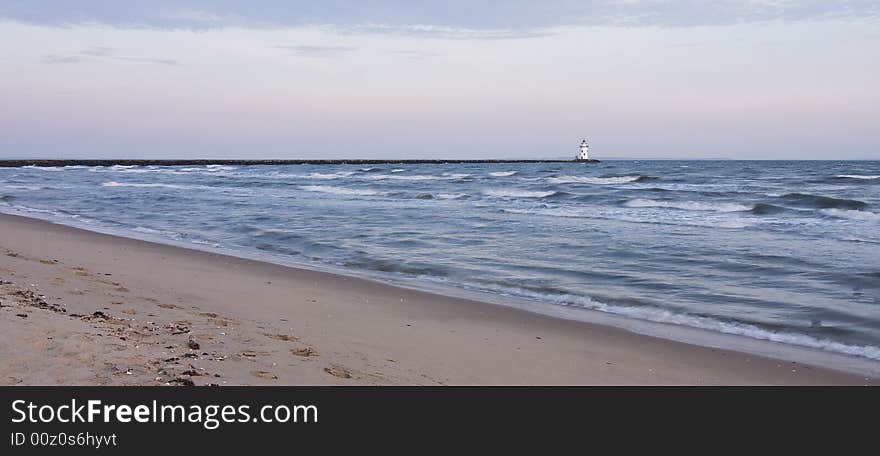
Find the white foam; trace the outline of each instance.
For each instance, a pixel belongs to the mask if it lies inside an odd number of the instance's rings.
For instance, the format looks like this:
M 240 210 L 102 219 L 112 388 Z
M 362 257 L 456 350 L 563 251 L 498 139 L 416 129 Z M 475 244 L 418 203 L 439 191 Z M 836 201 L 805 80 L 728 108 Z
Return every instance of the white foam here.
M 493 172 L 489 173 L 490 176 L 495 177 L 507 177 L 512 176 L 518 173 L 518 171 L 502 171 L 500 172 Z
M 365 176 L 366 179 L 375 180 L 399 180 L 414 181 L 437 180 L 444 180 L 453 179 L 453 177 L 447 176 L 421 175 L 396 175 L 380 174 L 371 175 Z
M 458 199 L 463 198 L 467 196 L 467 194 L 461 193 L 440 193 L 435 196 L 439 199 Z
M 709 203 L 690 201 L 660 201 L 648 199 L 633 199 L 626 202 L 624 206 L 636 208 L 652 208 L 657 207 L 696 211 L 736 212 L 750 211 L 753 207 L 735 203 Z
M 159 188 L 182 189 L 191 189 L 208 188 L 210 187 L 198 186 L 193 186 L 173 184 L 155 183 L 124 183 L 113 181 L 109 181 L 101 184 L 102 187 L 125 187 L 148 188 Z
M 556 194 L 556 191 L 537 191 L 515 190 L 487 190 L 483 192 L 488 196 L 507 198 L 544 198 Z
M 880 214 L 868 211 L 850 210 L 831 208 L 826 209 L 821 209 L 820 212 L 826 215 L 853 220 L 868 221 L 880 221 Z
M 835 177 L 842 178 L 863 179 L 867 180 L 880 179 L 880 175 L 838 175 Z
M 43 189 L 43 187 L 38 186 L 20 185 L 8 184 L 3 186 L 3 188 L 19 190 L 24 190 L 35 191 Z
M 393 169 L 389 172 L 394 173 L 398 173 L 403 172 L 406 170 L 404 169 L 396 168 L 398 169 Z
M 303 177 L 311 179 L 339 179 L 348 177 L 352 176 L 355 172 L 347 172 L 325 173 L 313 172 L 308 175 Z
M 385 194 L 382 192 L 365 189 L 356 189 L 319 185 L 313 185 L 309 186 L 302 186 L 301 189 L 307 191 L 341 195 L 360 196 L 372 196 Z
M 741 218 L 735 220 L 711 218 L 647 218 L 640 216 L 632 216 L 620 211 L 574 209 L 570 208 L 537 208 L 527 209 L 505 208 L 502 211 L 517 214 L 569 218 L 580 218 L 591 219 L 614 220 L 631 223 L 705 227 L 729 229 L 740 229 L 754 226 L 754 222 Z
M 482 290 L 522 297 L 569 307 L 577 307 L 624 316 L 631 318 L 703 329 L 729 334 L 738 335 L 763 340 L 818 349 L 876 360 L 880 360 L 880 347 L 865 345 L 853 345 L 791 332 L 775 332 L 750 324 L 740 322 L 724 321 L 707 317 L 684 314 L 654 307 L 636 306 L 620 306 L 607 304 L 588 297 L 568 294 L 546 294 L 524 289 L 480 285 L 472 287 Z
M 643 176 L 630 176 L 608 177 L 573 176 L 548 177 L 548 182 L 555 184 L 580 183 L 584 183 L 601 185 L 618 184 L 623 184 L 638 181 Z

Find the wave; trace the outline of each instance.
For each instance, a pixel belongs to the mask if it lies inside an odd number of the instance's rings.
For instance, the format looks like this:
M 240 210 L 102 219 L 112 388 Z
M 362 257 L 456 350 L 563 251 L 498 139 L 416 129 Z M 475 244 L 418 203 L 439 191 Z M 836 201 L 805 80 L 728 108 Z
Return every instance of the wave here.
M 764 203 L 759 203 L 754 205 L 754 206 L 751 210 L 752 213 L 758 215 L 768 215 L 780 213 L 786 211 L 786 209 L 782 207 Z
M 553 191 L 537 191 L 515 190 L 485 190 L 484 193 L 489 196 L 505 198 L 544 198 L 559 194 L 559 192 Z
M 636 175 L 623 176 L 601 177 L 579 176 L 567 176 L 548 177 L 548 182 L 555 184 L 584 183 L 601 185 L 618 184 L 622 184 L 634 182 L 639 182 L 650 179 L 650 176 Z
M 3 203 L 16 199 L 16 197 L 11 195 L 0 195 L 0 202 L 5 202 Z
M 435 175 L 405 175 L 373 174 L 371 175 L 363 176 L 363 178 L 374 180 L 393 180 L 416 181 L 441 180 L 447 180 L 462 179 L 470 176 L 470 174 L 444 174 L 439 176 Z
M 880 360 L 880 347 L 865 345 L 853 345 L 793 332 L 776 332 L 749 323 L 723 320 L 709 317 L 678 312 L 651 306 L 625 306 L 609 304 L 584 296 L 562 293 L 544 293 L 518 287 L 496 286 L 482 284 L 467 286 L 479 290 L 527 298 L 538 301 L 569 307 L 576 307 L 629 317 L 642 320 L 690 327 L 781 343 L 818 349 L 876 360 Z
M 22 190 L 35 191 L 40 190 L 45 188 L 45 187 L 29 185 L 24 185 L 6 184 L 8 185 L 3 185 L 3 188 L 18 190 Z
M 341 187 L 318 185 L 313 185 L 311 186 L 305 186 L 299 187 L 303 190 L 313 192 L 326 193 L 339 195 L 356 196 L 371 196 L 382 195 L 385 193 L 374 190 L 345 188 Z
M 27 165 L 29 166 L 25 166 L 22 168 L 29 169 L 35 169 L 45 171 L 51 171 L 55 172 L 62 171 L 65 169 L 63 167 L 51 166 L 49 167 L 43 166 Z
M 211 187 L 189 185 L 154 183 L 125 183 L 113 181 L 108 181 L 101 184 L 102 187 L 126 187 L 149 188 L 158 188 L 181 189 L 200 189 L 209 188 Z
M 490 172 L 489 175 L 493 177 L 509 177 L 518 174 L 518 171 L 501 171 L 499 172 Z
M 346 172 L 326 173 L 314 172 L 304 176 L 298 176 L 301 177 L 311 179 L 339 179 L 349 177 L 355 174 L 354 172 Z
M 834 177 L 842 179 L 852 179 L 869 180 L 880 179 L 880 175 L 837 175 Z
M 468 195 L 464 193 L 440 193 L 435 195 L 430 193 L 420 193 L 415 196 L 416 199 L 435 199 L 448 200 L 461 199 L 467 197 Z
M 466 198 L 468 195 L 464 193 L 440 193 L 435 196 L 439 199 L 459 199 Z
M 880 214 L 868 211 L 829 208 L 820 210 L 820 212 L 826 215 L 838 218 L 851 219 L 849 220 L 872 221 L 880 221 Z
M 822 209 L 862 209 L 868 207 L 867 203 L 858 200 L 842 199 L 817 195 L 797 193 L 789 193 L 778 197 L 787 203 Z
M 657 207 L 695 211 L 738 212 L 752 211 L 755 207 L 734 203 L 709 203 L 690 201 L 661 201 L 646 199 L 632 199 L 623 204 L 628 207 L 639 208 L 653 208 Z
M 406 169 L 395 168 L 397 169 L 393 169 L 389 172 L 394 173 L 398 173 L 406 171 L 404 170 Z
M 743 218 L 739 218 L 735 220 L 712 218 L 648 218 L 640 216 L 629 216 L 616 212 L 588 212 L 571 208 L 539 208 L 527 209 L 503 208 L 503 212 L 526 215 L 553 217 L 610 220 L 620 221 L 629 223 L 703 227 L 727 229 L 740 229 L 752 227 L 755 223 Z

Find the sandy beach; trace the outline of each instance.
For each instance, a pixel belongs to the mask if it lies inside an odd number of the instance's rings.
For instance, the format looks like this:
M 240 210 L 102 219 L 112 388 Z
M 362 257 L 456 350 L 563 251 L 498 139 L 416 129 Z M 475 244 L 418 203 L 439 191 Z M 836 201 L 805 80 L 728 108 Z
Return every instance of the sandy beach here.
M 729 351 L 696 346 L 631 333 L 616 328 L 552 318 L 515 309 L 416 291 L 365 280 L 95 233 L 18 216 L 4 215 L 0 217 L 0 364 L 0 385 L 575 385 L 826 385 L 871 385 L 876 380 L 849 373 Z

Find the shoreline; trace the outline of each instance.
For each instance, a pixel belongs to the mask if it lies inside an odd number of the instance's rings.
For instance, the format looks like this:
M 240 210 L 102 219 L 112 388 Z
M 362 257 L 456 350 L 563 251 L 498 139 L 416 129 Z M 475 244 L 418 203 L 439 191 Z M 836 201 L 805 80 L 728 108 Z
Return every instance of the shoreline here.
M 874 384 L 874 379 L 851 373 L 717 348 L 686 344 L 605 325 L 561 319 L 507 306 L 432 293 L 364 279 L 88 231 L 33 218 L 2 214 L 0 220 L 2 259 L 0 269 L 4 346 L 17 348 L 0 381 L 9 384 L 332 384 Z M 67 361 L 45 351 L 52 347 L 60 351 L 76 339 L 78 350 L 67 355 L 79 361 L 76 377 L 58 371 Z M 59 312 L 18 299 L 30 288 L 48 304 L 58 304 L 67 312 Z M 112 331 L 119 334 L 112 349 L 98 350 L 93 345 Z M 68 334 L 64 343 L 46 341 L 47 329 Z M 139 360 L 134 367 L 126 367 L 120 352 Z M 32 350 L 20 350 L 22 338 L 30 341 Z M 186 346 L 192 336 L 200 347 L 197 351 Z M 29 317 L 19 317 L 14 308 L 25 308 Z M 96 365 L 110 370 L 95 376 Z M 29 331 L 21 328 L 24 321 L 33 326 Z
M 422 278 L 393 276 L 375 271 L 351 269 L 320 263 L 303 262 L 262 251 L 256 252 L 232 248 L 209 242 L 184 241 L 145 231 L 126 229 L 115 229 L 110 226 L 81 219 L 56 216 L 44 216 L 39 212 L 32 213 L 25 209 L 6 211 L 0 205 L 0 214 L 26 218 L 109 236 L 215 254 L 297 269 L 302 269 L 351 278 L 355 278 L 406 289 L 476 302 L 482 305 L 502 306 L 548 317 L 622 329 L 628 332 L 709 348 L 725 349 L 746 354 L 812 365 L 869 377 L 880 377 L 880 361 L 873 358 L 842 352 L 837 349 L 823 349 L 814 344 L 821 343 L 846 345 L 840 342 L 812 338 L 798 333 L 775 333 L 748 326 L 712 329 L 699 324 L 677 323 L 623 314 L 610 309 L 602 310 L 549 303 L 545 300 L 502 292 L 474 289 Z M 803 342 L 789 340 L 806 336 Z M 864 349 L 856 345 L 847 345 L 852 349 Z M 715 325 L 724 323 L 720 320 L 715 320 Z

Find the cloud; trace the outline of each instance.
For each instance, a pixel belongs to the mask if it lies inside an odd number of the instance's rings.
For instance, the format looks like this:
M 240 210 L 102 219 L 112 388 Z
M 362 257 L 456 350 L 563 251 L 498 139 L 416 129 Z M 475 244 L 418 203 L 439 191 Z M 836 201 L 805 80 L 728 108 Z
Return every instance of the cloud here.
M 83 59 L 79 57 L 71 55 L 66 55 L 50 54 L 45 56 L 42 60 L 43 63 L 50 64 L 64 64 L 77 63 L 82 61 Z
M 394 25 L 388 24 L 362 24 L 345 27 L 334 27 L 336 32 L 344 34 L 384 34 L 413 36 L 426 38 L 449 39 L 494 40 L 518 39 L 548 36 L 554 34 L 544 29 L 518 28 L 491 29 L 469 28 L 445 25 L 417 24 Z
M 452 0 L 433 2 L 415 2 L 399 0 L 326 0 L 319 2 L 299 0 L 133 0 L 122 2 L 115 0 L 82 0 L 75 2 L 60 0 L 10 1 L 0 7 L 0 18 L 39 25 L 64 26 L 97 23 L 121 28 L 136 27 L 200 30 L 225 27 L 293 27 L 307 25 L 320 25 L 361 33 L 394 33 L 444 38 L 491 39 L 524 38 L 546 34 L 547 29 L 564 26 L 708 26 L 772 20 L 791 21 L 836 18 L 877 20 L 880 16 L 880 4 L 875 0 L 716 0 L 579 0 Z
M 390 51 L 390 54 L 413 60 L 421 60 L 443 56 L 444 54 L 437 52 L 432 51 L 414 50 L 400 50 L 396 51 Z
M 172 59 L 123 56 L 117 55 L 116 50 L 110 47 L 99 46 L 85 49 L 77 52 L 60 54 L 50 54 L 43 57 L 42 62 L 49 64 L 61 64 L 78 63 L 90 61 L 125 61 L 171 65 L 178 65 L 179 61 Z
M 115 52 L 114 48 L 108 47 L 100 46 L 98 47 L 92 47 L 82 51 L 78 54 L 89 56 L 98 57 L 105 57 L 109 56 Z
M 295 45 L 293 46 L 277 46 L 275 48 L 284 49 L 295 55 L 302 56 L 325 57 L 338 55 L 354 51 L 358 48 L 346 46 L 332 46 L 310 45 Z

